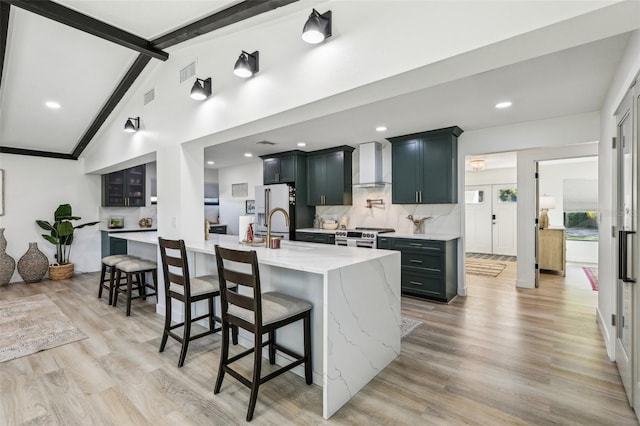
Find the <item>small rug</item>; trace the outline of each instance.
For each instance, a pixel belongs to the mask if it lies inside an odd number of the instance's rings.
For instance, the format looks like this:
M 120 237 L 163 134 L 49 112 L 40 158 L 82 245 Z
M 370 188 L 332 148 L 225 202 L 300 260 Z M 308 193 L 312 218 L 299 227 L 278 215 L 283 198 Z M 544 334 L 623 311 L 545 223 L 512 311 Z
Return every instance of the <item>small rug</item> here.
M 487 276 L 496 277 L 506 268 L 507 264 L 498 263 L 484 262 L 472 260 L 466 260 L 466 264 L 465 269 L 466 273 L 470 274 Z
M 406 317 L 401 317 L 401 338 L 403 338 L 410 334 L 412 331 L 423 323 L 422 321 Z
M 49 349 L 86 338 L 88 337 L 73 325 L 70 319 L 44 294 L 0 301 L 0 362 L 6 361 Z
M 512 262 L 517 262 L 517 256 L 503 255 L 496 254 L 476 253 L 468 252 L 464 255 L 468 258 L 487 260 L 507 261 Z
M 598 268 L 596 267 L 584 267 L 582 268 L 586 275 L 590 283 L 593 290 L 594 291 L 598 291 L 599 287 L 598 288 L 599 283 L 598 276 Z

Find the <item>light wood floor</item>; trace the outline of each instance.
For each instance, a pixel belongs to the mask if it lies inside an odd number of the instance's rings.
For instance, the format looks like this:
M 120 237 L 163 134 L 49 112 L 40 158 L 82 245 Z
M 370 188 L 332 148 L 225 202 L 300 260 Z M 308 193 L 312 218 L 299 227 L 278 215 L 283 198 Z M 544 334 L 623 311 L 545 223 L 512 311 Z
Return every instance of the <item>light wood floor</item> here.
M 401 355 L 327 422 L 363 425 L 416 424 L 457 425 L 538 424 L 637 425 L 622 388 L 615 365 L 608 360 L 595 319 L 595 294 L 586 282 L 581 287 L 575 277 L 546 277 L 541 288 L 534 290 L 515 290 L 515 264 L 511 263 L 496 279 L 469 275 L 469 296 L 445 305 L 403 297 L 402 313 L 426 322 L 403 340 Z M 191 345 L 184 368 L 177 369 L 178 343 L 170 340 L 166 352 L 158 354 L 162 321 L 152 306 L 136 300 L 131 317 L 124 317 L 124 305 L 114 309 L 96 298 L 98 274 L 82 274 L 70 281 L 29 284 L 12 284 L 0 288 L 0 299 L 45 293 L 90 337 L 84 340 L 0 364 L 0 425 L 44 424 L 85 425 L 220 425 L 244 423 L 249 391 L 228 376 L 219 395 L 212 395 L 220 346 L 220 336 L 209 336 Z M 325 424 L 321 416 L 322 394 L 318 387 L 305 385 L 301 377 L 288 373 L 262 386 L 252 424 Z

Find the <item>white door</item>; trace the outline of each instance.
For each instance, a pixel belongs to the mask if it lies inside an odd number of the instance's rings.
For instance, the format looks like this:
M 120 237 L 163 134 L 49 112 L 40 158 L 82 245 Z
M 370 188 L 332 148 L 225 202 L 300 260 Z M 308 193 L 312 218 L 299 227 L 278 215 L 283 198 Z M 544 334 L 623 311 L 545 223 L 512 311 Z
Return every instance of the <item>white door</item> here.
M 507 255 L 514 256 L 517 254 L 517 189 L 516 184 L 508 184 L 504 185 L 492 185 L 493 201 L 492 227 L 493 239 L 492 250 L 493 254 Z
M 633 391 L 634 385 L 632 364 L 634 359 L 634 325 L 633 298 L 635 278 L 636 238 L 635 233 L 637 225 L 636 185 L 637 173 L 636 147 L 633 139 L 632 106 L 632 97 L 627 95 L 616 116 L 617 125 L 616 154 L 617 180 L 617 237 L 618 249 L 617 253 L 618 275 L 616 287 L 616 344 L 615 354 L 616 362 L 629 402 L 633 405 Z
M 491 189 L 491 185 L 479 185 L 477 186 L 467 186 L 465 189 L 465 251 L 476 253 L 492 253 L 492 239 L 491 220 L 492 212 Z

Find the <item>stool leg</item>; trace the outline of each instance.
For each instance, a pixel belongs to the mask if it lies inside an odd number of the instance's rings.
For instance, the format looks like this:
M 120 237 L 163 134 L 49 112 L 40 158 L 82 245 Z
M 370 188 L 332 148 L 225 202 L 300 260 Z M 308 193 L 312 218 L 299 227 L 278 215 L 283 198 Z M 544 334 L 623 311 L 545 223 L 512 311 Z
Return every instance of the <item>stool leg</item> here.
M 237 345 L 238 343 L 238 327 L 234 325 L 231 326 L 232 334 L 232 339 L 233 345 Z
M 166 295 L 165 300 L 165 322 L 161 344 L 158 352 L 163 352 L 166 345 L 169 334 L 171 323 L 171 317 L 172 313 L 171 300 L 167 286 L 165 286 L 165 291 Z
M 225 369 L 228 361 L 229 345 L 229 330 L 230 326 L 227 322 L 223 322 L 222 329 L 222 345 L 218 372 L 216 382 L 214 389 L 214 394 L 218 394 L 220 390 L 224 377 L 225 373 Z
M 116 268 L 115 277 L 115 281 L 113 287 L 113 291 L 114 295 L 113 300 L 113 306 L 116 307 L 118 298 L 120 284 L 122 276 L 121 277 L 121 272 L 120 270 Z M 112 270 L 112 274 L 113 276 L 113 272 Z
M 114 276 L 116 272 L 116 270 L 115 266 L 112 266 L 108 268 L 110 268 L 109 287 L 109 302 L 110 306 L 113 303 L 115 288 Z
M 214 331 L 215 327 L 215 310 L 214 297 L 210 297 L 209 299 L 208 297 L 209 318 L 209 329 Z
M 306 383 L 309 385 L 313 383 L 312 366 L 311 339 L 311 316 L 309 311 L 304 318 L 304 339 L 305 371 L 305 375 Z
M 138 273 L 138 280 L 141 281 L 139 287 L 139 295 L 143 298 L 141 299 L 146 300 L 146 271 L 145 271 Z
M 157 269 L 152 269 L 151 271 L 155 295 L 156 299 L 156 304 L 158 301 L 158 294 L 157 275 Z
M 102 296 L 103 288 L 103 284 L 105 281 L 106 270 L 107 266 L 103 263 L 101 269 L 101 273 L 99 287 L 98 298 L 101 298 Z
M 131 308 L 132 288 L 132 276 L 133 274 L 128 272 L 126 275 L 127 283 L 127 289 L 126 293 L 127 297 L 127 301 L 126 316 L 130 316 Z
M 261 372 L 261 362 L 262 338 L 262 334 L 256 333 L 254 337 L 254 366 L 253 377 L 251 387 L 251 392 L 248 410 L 246 420 L 251 422 L 254 411 L 257 399 L 258 392 Z
M 181 352 L 178 364 L 178 367 L 182 367 L 185 360 L 190 338 L 191 324 L 191 317 L 192 319 L 191 310 L 191 305 L 190 301 L 185 303 L 185 320 L 183 330 L 183 339 Z
M 269 363 L 272 365 L 276 364 L 275 363 L 275 355 L 276 351 L 275 347 L 276 339 L 276 331 L 275 329 L 269 332 L 269 343 L 268 347 L 269 355 Z

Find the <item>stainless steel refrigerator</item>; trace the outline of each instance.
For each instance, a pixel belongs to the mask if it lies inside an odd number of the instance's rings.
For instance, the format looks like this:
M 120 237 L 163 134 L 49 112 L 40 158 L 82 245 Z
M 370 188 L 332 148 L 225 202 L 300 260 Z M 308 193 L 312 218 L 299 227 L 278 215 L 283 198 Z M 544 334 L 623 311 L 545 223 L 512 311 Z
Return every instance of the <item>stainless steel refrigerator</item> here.
M 296 196 L 295 189 L 292 185 L 283 184 L 255 186 L 255 208 L 254 233 L 256 237 L 266 237 L 267 231 L 267 217 L 270 211 L 278 207 L 283 209 L 288 213 L 290 220 L 288 227 L 284 215 L 280 212 L 274 213 L 272 217 L 271 230 L 271 235 L 281 237 L 282 239 L 291 240 L 295 239 L 295 226 L 296 222 L 295 213 Z

